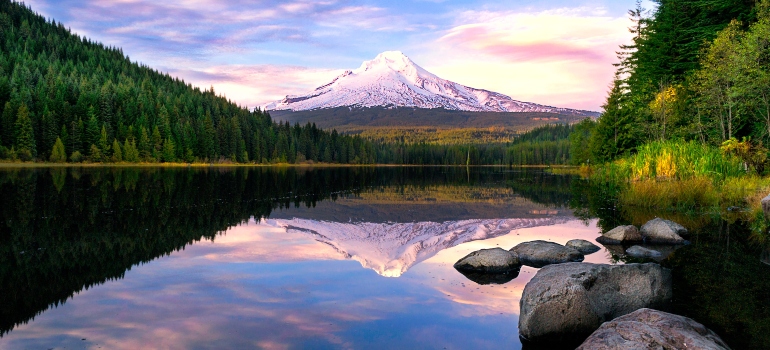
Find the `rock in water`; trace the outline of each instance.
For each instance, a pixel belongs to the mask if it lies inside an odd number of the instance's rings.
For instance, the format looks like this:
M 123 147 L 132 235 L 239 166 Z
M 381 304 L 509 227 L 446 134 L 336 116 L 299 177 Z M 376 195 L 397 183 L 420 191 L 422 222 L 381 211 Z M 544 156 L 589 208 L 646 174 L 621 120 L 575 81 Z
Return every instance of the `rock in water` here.
M 472 281 L 480 285 L 499 284 L 504 284 L 509 282 L 519 276 L 520 270 L 521 265 L 517 265 L 517 267 L 509 271 L 502 273 L 492 273 L 469 271 L 457 270 L 467 278 Z
M 578 350 L 603 350 L 662 349 L 729 349 L 728 345 L 716 334 L 702 325 L 689 318 L 664 312 L 644 308 L 605 323 L 585 340 Z
M 553 242 L 538 240 L 537 241 L 523 242 L 509 250 L 518 256 L 520 262 L 525 265 L 538 268 L 552 264 L 557 264 L 569 262 L 578 262 L 583 261 L 584 257 L 580 252 L 572 248 L 563 246 Z
M 664 256 L 661 252 L 643 247 L 637 245 L 631 247 L 626 250 L 626 254 L 633 257 L 640 258 L 658 258 Z
M 625 226 L 619 226 L 605 233 L 596 240 L 604 245 L 617 244 L 636 242 L 642 242 L 643 238 L 636 227 L 632 225 Z
M 766 218 L 770 219 L 770 194 L 762 199 L 761 200 L 761 205 Z
M 642 308 L 666 308 L 670 301 L 672 294 L 671 271 L 654 263 L 618 265 L 580 263 L 566 263 L 543 267 L 525 287 L 520 302 L 519 332 L 524 341 L 536 343 L 555 343 L 574 342 L 576 346 L 603 323 Z
M 672 221 L 656 218 L 649 221 L 641 227 L 640 232 L 645 241 L 649 243 L 678 244 L 685 244 L 686 242 L 681 236 L 681 234 L 687 235 L 687 230 L 682 226 Z
M 455 263 L 454 267 L 459 271 L 489 273 L 505 273 L 517 269 L 520 265 L 518 257 L 514 254 L 501 248 L 493 248 L 491 249 L 482 249 L 469 254 Z
M 588 255 L 596 252 L 602 249 L 594 244 L 586 240 L 578 239 L 574 239 L 567 242 L 564 246 L 572 248 L 578 251 L 584 255 Z

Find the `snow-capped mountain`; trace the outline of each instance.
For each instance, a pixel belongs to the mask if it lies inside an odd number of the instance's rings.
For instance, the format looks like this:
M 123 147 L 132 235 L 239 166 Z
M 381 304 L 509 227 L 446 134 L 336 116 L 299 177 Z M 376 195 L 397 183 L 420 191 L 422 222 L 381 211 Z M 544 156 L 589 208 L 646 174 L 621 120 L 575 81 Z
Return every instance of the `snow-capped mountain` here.
M 319 87 L 306 95 L 298 96 L 287 96 L 282 100 L 263 106 L 264 110 L 288 110 L 297 111 L 341 107 L 367 107 L 384 106 L 430 108 L 443 108 L 449 110 L 488 112 L 542 112 L 578 116 L 598 116 L 596 112 L 554 107 L 515 100 L 508 96 L 487 90 L 472 88 L 440 78 L 419 66 L 399 51 L 388 51 L 380 54 L 372 60 L 364 62 L 358 69 L 346 71 L 329 83 Z
M 385 277 L 399 277 L 414 265 L 435 255 L 442 250 L 467 242 L 498 237 L 519 229 L 559 224 L 574 220 L 566 215 L 544 218 L 481 219 L 439 222 L 422 222 L 400 223 L 344 222 L 322 221 L 298 218 L 290 219 L 269 219 L 264 221 L 265 225 L 282 228 L 288 232 L 298 232 L 307 234 L 317 241 L 329 245 L 344 257 L 360 262 L 363 267 L 371 269 Z

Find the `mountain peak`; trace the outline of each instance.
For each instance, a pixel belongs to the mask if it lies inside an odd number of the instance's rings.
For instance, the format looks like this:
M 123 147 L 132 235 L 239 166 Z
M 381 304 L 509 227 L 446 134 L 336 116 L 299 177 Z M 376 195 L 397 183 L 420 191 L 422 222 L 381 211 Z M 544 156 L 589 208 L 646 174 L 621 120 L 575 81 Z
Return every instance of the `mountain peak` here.
M 274 102 L 264 106 L 264 110 L 291 110 L 295 111 L 342 107 L 367 107 L 386 106 L 428 108 L 443 108 L 449 110 L 495 112 L 543 112 L 579 116 L 597 116 L 599 113 L 547 106 L 514 100 L 508 96 L 490 91 L 472 88 L 440 78 L 419 66 L 400 51 L 386 51 L 377 55 L 374 59 L 363 62 L 359 68 L 352 71 L 347 71 L 330 82 L 317 88 L 304 96 L 287 96 L 283 100 Z
M 387 69 L 398 72 L 405 72 L 410 71 L 415 74 L 418 68 L 415 63 L 400 51 L 386 51 L 381 53 L 371 60 L 363 62 L 361 66 L 353 73 L 361 73 L 368 70 L 383 69 Z

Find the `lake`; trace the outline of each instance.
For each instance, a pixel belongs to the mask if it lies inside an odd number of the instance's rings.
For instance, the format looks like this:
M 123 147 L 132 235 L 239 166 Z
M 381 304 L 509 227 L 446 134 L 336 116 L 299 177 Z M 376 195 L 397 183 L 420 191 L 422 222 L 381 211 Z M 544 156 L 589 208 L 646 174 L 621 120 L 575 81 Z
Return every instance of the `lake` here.
M 760 349 L 770 343 L 770 251 L 763 237 L 747 224 L 704 213 L 643 212 L 617 207 L 600 190 L 574 175 L 554 175 L 539 169 L 411 167 L 313 168 L 55 168 L 0 169 L 0 349 L 127 349 L 150 348 L 187 349 L 258 348 L 369 349 L 418 348 L 443 349 L 522 348 L 517 329 L 520 293 L 537 270 L 526 266 L 511 281 L 487 281 L 457 273 L 452 264 L 475 249 L 498 247 L 508 249 L 522 242 L 540 239 L 562 244 L 575 237 L 595 242 L 600 233 L 620 224 L 641 224 L 655 216 L 674 219 L 694 231 L 691 244 L 677 249 L 658 262 L 674 271 L 674 300 L 670 311 L 696 319 L 716 332 L 735 349 Z M 586 257 L 585 262 L 622 264 L 642 261 L 624 256 L 623 249 L 605 248 Z

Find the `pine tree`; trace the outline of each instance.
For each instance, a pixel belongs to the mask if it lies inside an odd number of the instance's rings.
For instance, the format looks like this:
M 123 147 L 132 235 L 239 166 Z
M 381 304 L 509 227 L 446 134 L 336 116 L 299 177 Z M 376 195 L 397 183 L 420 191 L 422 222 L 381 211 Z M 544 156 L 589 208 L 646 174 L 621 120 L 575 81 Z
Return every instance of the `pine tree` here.
M 84 124 L 81 118 L 76 121 L 72 121 L 70 125 L 70 151 L 74 153 L 74 152 L 78 152 L 82 153 L 84 149 L 83 146 L 83 142 Z
M 97 146 L 103 155 L 108 155 L 110 150 L 110 146 L 108 143 L 108 137 L 107 133 L 106 128 L 105 126 L 102 126 L 99 139 Z
M 636 147 L 639 141 L 636 130 L 634 127 L 635 123 L 634 118 L 629 107 L 625 105 L 625 101 L 626 97 L 621 80 L 616 78 L 609 96 L 607 103 L 603 106 L 604 112 L 600 117 L 592 133 L 590 142 L 591 146 L 591 153 L 593 158 L 600 162 L 604 162 L 612 160 L 619 156 L 629 153 Z
M 123 153 L 121 149 L 120 143 L 115 138 L 112 145 L 112 161 L 115 162 L 122 162 L 124 158 L 123 157 Z
M 163 140 L 158 127 L 154 126 L 152 134 L 152 157 L 155 160 L 159 160 L 163 153 Z
M 146 128 L 142 127 L 138 146 L 139 153 L 141 160 L 145 161 L 149 161 L 152 156 L 152 148 Z
M 60 138 L 57 138 L 53 147 L 49 161 L 57 163 L 62 163 L 66 162 L 67 158 L 66 152 L 64 144 Z
M 123 150 L 123 157 L 126 162 L 135 163 L 139 161 L 139 154 L 134 140 L 129 141 L 127 138 L 124 143 Z
M 22 160 L 32 160 L 36 155 L 36 144 L 34 136 L 34 132 L 28 110 L 26 105 L 22 104 L 18 111 L 15 125 L 16 135 L 15 149 L 17 153 Z
M 173 162 L 176 160 L 175 153 L 175 146 L 173 142 L 170 138 L 164 139 L 162 153 L 164 163 L 165 162 Z
M 101 136 L 100 129 L 96 117 L 92 115 L 86 124 L 85 137 L 84 143 L 85 147 L 90 148 L 90 145 L 95 145 L 98 143 Z
M 13 141 L 15 138 L 15 128 L 14 128 L 16 117 L 16 113 L 17 109 L 14 109 L 10 102 L 5 102 L 4 108 L 2 112 L 2 116 L 0 121 L 0 125 L 2 125 L 2 133 L 0 136 L 5 143 L 0 144 L 9 147 L 13 146 Z

